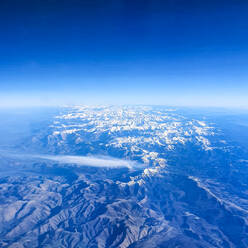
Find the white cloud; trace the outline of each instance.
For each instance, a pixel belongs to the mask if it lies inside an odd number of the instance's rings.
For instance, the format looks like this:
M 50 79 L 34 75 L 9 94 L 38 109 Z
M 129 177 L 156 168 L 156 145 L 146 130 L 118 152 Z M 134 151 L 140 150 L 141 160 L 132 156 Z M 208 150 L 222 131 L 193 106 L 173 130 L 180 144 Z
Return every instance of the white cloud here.
M 142 165 L 134 161 L 121 159 L 117 159 L 112 157 L 106 156 L 97 157 L 95 156 L 78 156 L 58 155 L 36 155 L 35 157 L 43 159 L 46 159 L 58 162 L 64 164 L 75 164 L 81 166 L 103 167 L 118 168 L 122 167 L 126 167 L 130 169 L 135 168 L 136 168 Z
M 125 167 L 131 169 L 147 167 L 143 164 L 135 161 L 123 159 L 120 159 L 108 156 L 84 156 L 62 155 L 57 155 L 35 154 L 29 154 L 21 153 L 23 154 L 12 152 L 14 151 L 2 150 L 0 148 L 0 155 L 6 157 L 11 157 L 20 160 L 35 159 L 43 159 L 48 160 L 55 161 L 62 164 L 71 164 L 81 166 L 103 167 L 110 168 L 118 168 Z

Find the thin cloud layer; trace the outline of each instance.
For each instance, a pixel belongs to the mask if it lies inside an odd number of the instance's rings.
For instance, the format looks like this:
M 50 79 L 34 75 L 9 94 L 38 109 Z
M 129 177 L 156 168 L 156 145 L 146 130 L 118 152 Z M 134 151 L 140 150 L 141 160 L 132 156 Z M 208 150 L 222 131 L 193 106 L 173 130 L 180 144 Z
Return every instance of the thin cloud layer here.
M 42 159 L 46 159 L 54 161 L 65 164 L 75 164 L 81 166 L 103 167 L 118 168 L 122 167 L 126 167 L 130 169 L 141 166 L 140 165 L 140 164 L 136 162 L 128 160 L 118 159 L 111 157 L 106 156 L 102 157 L 86 156 L 77 156 L 57 155 L 43 155 L 39 156 L 36 156 Z
M 72 164 L 80 166 L 104 167 L 109 168 L 121 168 L 125 167 L 131 169 L 143 167 L 145 166 L 135 161 L 114 158 L 109 156 L 84 156 L 62 155 L 55 155 L 33 154 L 23 154 L 12 152 L 14 151 L 2 150 L 0 148 L 0 155 L 5 157 L 10 157 L 22 160 L 33 159 L 44 159 L 48 160 L 55 161 L 62 164 Z

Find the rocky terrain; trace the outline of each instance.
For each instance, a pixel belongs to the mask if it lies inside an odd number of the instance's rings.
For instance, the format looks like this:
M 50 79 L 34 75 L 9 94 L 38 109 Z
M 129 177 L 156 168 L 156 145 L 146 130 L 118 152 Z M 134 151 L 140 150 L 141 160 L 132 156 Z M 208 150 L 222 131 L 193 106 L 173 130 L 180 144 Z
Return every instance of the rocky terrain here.
M 0 203 L 0 247 L 152 247 L 248 247 L 248 194 L 247 187 L 248 157 L 245 150 L 230 139 L 216 122 L 203 115 L 196 116 L 181 110 L 149 106 L 95 107 L 80 106 L 61 108 L 54 117 L 41 124 L 32 125 L 32 132 L 16 144 L 1 152 Z

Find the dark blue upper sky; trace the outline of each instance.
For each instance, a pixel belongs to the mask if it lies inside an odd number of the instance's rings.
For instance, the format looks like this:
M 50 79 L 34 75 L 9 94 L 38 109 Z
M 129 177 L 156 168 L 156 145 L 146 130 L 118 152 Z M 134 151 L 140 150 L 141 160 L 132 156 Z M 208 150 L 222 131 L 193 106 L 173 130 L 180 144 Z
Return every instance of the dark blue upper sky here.
M 248 106 L 248 27 L 248 1 L 244 0 L 148 0 L 30 0 L 0 0 L 0 79 L 0 105 L 42 105 L 70 103 L 121 103 L 134 103 L 207 106 Z

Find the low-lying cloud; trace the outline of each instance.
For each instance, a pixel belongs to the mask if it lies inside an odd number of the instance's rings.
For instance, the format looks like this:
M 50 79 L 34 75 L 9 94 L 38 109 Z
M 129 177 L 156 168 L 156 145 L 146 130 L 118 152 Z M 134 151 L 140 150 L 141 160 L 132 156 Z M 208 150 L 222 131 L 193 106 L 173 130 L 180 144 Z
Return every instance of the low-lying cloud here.
M 118 168 L 122 167 L 126 167 L 130 169 L 132 168 L 136 168 L 140 166 L 140 164 L 134 161 L 129 160 L 119 159 L 107 156 L 102 157 L 88 156 L 78 156 L 58 155 L 41 155 L 39 156 L 35 156 L 42 159 L 46 159 L 54 161 L 65 164 L 73 164 L 81 166 L 103 167 Z
M 39 154 L 35 154 L 17 153 L 13 151 L 3 150 L 0 149 L 0 155 L 5 155 L 3 156 L 15 158 L 19 160 L 42 159 L 53 161 L 63 164 L 70 164 L 80 166 L 104 167 L 109 168 L 120 168 L 125 167 L 131 169 L 140 168 L 144 166 L 144 165 L 135 161 L 124 159 L 115 158 L 110 156 L 87 156 L 65 155 L 53 155 Z

